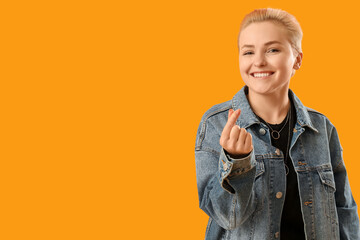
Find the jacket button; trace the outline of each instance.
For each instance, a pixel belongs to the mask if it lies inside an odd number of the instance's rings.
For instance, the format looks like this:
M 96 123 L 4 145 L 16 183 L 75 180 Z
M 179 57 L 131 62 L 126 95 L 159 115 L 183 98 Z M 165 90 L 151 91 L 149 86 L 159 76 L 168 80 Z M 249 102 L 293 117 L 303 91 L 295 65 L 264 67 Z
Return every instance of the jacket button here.
M 275 235 L 275 238 L 279 238 L 280 234 L 281 233 L 277 232 L 273 235 Z
M 276 198 L 280 199 L 282 196 L 283 195 L 282 192 L 277 192 L 276 194 Z
M 260 128 L 259 132 L 261 135 L 265 135 L 266 134 L 266 130 L 264 128 Z
M 227 164 L 223 164 L 223 168 L 226 172 L 228 168 L 228 165 Z
M 280 154 L 280 150 L 277 148 L 275 151 L 275 152 L 279 157 Z

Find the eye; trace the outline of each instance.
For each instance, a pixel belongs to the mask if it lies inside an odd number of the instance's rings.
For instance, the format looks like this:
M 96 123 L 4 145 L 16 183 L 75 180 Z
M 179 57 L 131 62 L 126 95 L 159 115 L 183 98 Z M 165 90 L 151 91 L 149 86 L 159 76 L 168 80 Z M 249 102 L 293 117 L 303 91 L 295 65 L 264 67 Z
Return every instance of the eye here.
M 246 51 L 248 52 L 243 53 L 243 55 L 249 55 L 253 53 L 250 51 Z
M 274 48 L 270 49 L 267 51 L 271 53 L 275 52 L 279 52 L 279 50 Z

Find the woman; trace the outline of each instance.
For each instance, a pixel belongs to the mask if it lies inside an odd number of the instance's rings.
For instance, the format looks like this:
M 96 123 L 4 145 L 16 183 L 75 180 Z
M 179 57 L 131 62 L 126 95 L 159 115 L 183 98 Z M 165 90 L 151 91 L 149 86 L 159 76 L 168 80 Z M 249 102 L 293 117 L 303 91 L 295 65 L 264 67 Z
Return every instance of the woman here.
M 356 204 L 352 196 L 342 156 L 342 150 L 336 129 L 324 115 L 304 106 L 289 88 L 290 79 L 300 67 L 303 55 L 301 49 L 302 31 L 299 24 L 293 16 L 282 10 L 268 8 L 255 10 L 246 16 L 242 22 L 238 39 L 240 72 L 245 85 L 231 100 L 214 106 L 205 113 L 201 120 L 197 134 L 195 151 L 197 179 L 200 207 L 209 217 L 205 239 L 327 239 L 360 239 L 359 222 Z

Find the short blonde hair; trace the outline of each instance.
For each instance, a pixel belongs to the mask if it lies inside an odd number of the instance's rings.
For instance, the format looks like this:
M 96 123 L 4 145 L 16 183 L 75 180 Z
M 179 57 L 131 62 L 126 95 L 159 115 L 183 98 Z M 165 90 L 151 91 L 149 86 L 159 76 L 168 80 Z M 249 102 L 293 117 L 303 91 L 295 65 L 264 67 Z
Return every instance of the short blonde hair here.
M 289 40 L 292 47 L 298 53 L 302 53 L 301 43 L 303 34 L 300 25 L 294 16 L 283 10 L 280 9 L 264 8 L 262 9 L 257 9 L 251 12 L 245 16 L 241 24 L 239 33 L 238 38 L 238 48 L 239 46 L 239 38 L 242 31 L 244 29 L 252 23 L 268 21 L 282 25 L 285 28 L 289 35 Z

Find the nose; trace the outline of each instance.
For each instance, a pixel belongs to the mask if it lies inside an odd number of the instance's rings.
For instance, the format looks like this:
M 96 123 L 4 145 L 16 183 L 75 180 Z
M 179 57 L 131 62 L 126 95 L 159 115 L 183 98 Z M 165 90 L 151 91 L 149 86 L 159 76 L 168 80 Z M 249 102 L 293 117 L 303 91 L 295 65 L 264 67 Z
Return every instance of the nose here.
M 266 60 L 264 54 L 260 53 L 259 53 L 255 55 L 254 60 L 254 66 L 256 67 L 265 66 L 266 64 Z

